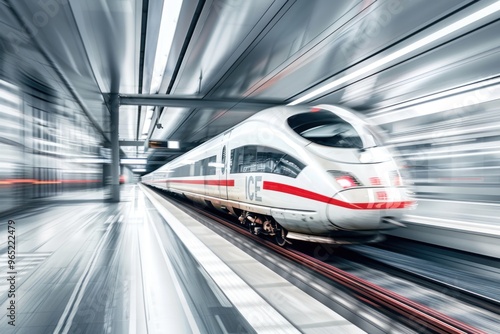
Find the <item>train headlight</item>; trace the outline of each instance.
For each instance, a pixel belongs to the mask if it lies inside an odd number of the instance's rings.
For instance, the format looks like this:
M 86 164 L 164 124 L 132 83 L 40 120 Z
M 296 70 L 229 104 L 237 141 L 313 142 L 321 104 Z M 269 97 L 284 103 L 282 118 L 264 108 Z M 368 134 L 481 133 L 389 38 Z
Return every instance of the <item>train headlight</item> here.
M 345 189 L 354 187 L 361 186 L 361 183 L 351 174 L 347 172 L 331 170 L 327 172 L 329 173 L 334 176 L 334 177 L 336 181 L 341 187 Z

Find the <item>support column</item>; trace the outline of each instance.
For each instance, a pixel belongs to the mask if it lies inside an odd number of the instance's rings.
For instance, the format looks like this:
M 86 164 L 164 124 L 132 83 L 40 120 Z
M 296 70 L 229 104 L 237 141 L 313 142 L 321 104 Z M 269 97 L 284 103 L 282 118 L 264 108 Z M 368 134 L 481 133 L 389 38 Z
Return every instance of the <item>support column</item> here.
M 119 202 L 120 200 L 119 175 L 120 177 L 120 160 L 119 133 L 119 108 L 120 104 L 119 99 L 119 94 L 115 93 L 111 93 L 108 98 L 110 98 L 109 103 L 111 115 L 110 119 L 111 135 L 111 157 L 112 161 L 111 166 L 111 196 L 110 200 L 113 202 Z

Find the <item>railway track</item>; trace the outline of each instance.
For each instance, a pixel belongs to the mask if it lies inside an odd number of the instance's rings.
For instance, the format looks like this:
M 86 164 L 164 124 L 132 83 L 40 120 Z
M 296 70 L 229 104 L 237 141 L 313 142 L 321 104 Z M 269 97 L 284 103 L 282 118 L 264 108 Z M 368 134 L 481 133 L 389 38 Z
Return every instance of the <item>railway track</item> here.
M 342 255 L 347 257 L 358 263 L 368 264 L 372 268 L 376 268 L 382 271 L 429 288 L 434 290 L 443 291 L 447 291 L 447 294 L 468 304 L 473 305 L 496 314 L 500 314 L 500 287 L 491 288 L 487 290 L 474 288 L 471 283 L 462 281 L 452 276 L 457 276 L 457 273 L 450 270 L 440 269 L 449 275 L 446 278 L 441 272 L 426 272 L 420 268 L 416 268 L 421 260 L 375 248 L 374 246 L 359 245 L 345 250 Z M 492 284 L 487 282 L 479 277 L 472 277 L 477 284 Z M 389 259 L 393 254 L 402 259 L 395 261 Z M 413 263 L 412 266 L 404 263 L 404 261 Z
M 339 268 L 298 249 L 280 247 L 270 240 L 253 235 L 246 229 L 225 218 L 197 207 L 175 199 L 175 203 L 182 209 L 188 212 L 193 211 L 245 236 L 282 257 L 300 265 L 343 288 L 348 289 L 357 299 L 369 304 L 378 311 L 389 316 L 415 332 L 422 333 L 488 333 L 488 332 L 458 320 L 421 303 L 415 301 L 387 289 Z M 165 197 L 172 202 L 173 197 Z

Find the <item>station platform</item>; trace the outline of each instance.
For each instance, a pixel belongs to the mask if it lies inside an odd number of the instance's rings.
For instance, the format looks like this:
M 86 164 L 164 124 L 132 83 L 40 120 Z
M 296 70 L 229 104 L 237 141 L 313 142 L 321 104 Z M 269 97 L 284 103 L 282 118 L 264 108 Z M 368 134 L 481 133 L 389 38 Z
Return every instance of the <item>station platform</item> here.
M 106 203 L 102 191 L 90 191 L 78 198 L 77 193 L 67 198 L 55 198 L 44 206 L 2 216 L 0 236 L 0 305 L 5 311 L 14 300 L 15 307 L 15 326 L 8 325 L 10 320 L 4 311 L 0 318 L 0 333 L 334 333 L 364 333 L 361 329 L 304 292 L 185 213 L 173 206 L 149 189 L 140 185 L 123 185 L 121 189 L 121 203 Z M 15 221 L 16 245 L 16 260 L 14 270 L 7 268 L 7 223 L 9 219 Z M 8 281 L 10 271 L 15 271 L 14 297 L 8 295 L 12 287 Z

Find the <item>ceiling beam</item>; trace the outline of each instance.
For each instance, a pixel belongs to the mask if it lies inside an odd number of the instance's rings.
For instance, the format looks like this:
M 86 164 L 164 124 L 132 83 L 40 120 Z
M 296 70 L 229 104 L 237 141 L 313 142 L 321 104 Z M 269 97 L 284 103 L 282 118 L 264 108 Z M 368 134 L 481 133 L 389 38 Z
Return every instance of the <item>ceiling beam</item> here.
M 151 157 L 155 157 L 162 156 L 162 157 L 166 156 L 184 154 L 182 153 L 186 153 L 191 150 L 189 149 L 173 149 L 161 150 L 155 149 L 154 153 L 151 155 L 149 156 Z
M 120 105 L 135 105 L 156 106 L 171 107 L 194 108 L 228 109 L 260 110 L 279 105 L 283 105 L 284 101 L 268 100 L 242 99 L 228 99 L 200 98 L 189 96 L 180 96 L 164 94 L 120 94 Z
M 149 161 L 148 159 L 147 165 L 164 165 L 169 162 L 167 161 Z
M 119 141 L 119 146 L 144 146 L 144 141 L 127 141 L 121 140 L 123 141 Z

